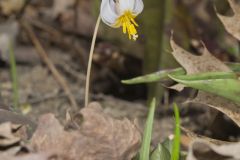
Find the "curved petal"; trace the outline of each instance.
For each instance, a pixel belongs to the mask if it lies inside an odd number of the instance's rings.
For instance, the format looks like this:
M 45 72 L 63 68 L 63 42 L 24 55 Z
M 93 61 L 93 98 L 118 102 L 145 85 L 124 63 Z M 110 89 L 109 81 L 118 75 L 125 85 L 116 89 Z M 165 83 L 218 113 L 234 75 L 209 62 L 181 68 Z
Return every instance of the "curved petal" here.
M 119 0 L 119 8 L 120 14 L 122 14 L 126 11 L 133 11 L 134 7 L 135 0 Z
M 119 16 L 117 14 L 115 10 L 115 2 L 114 4 L 113 0 L 102 0 L 101 6 L 100 13 L 101 18 L 104 23 L 112 27 L 113 27 L 113 24 L 115 24 L 116 20 Z
M 143 1 L 141 0 L 134 0 L 135 2 L 134 7 L 132 11 L 134 15 L 137 15 L 141 13 L 144 7 Z

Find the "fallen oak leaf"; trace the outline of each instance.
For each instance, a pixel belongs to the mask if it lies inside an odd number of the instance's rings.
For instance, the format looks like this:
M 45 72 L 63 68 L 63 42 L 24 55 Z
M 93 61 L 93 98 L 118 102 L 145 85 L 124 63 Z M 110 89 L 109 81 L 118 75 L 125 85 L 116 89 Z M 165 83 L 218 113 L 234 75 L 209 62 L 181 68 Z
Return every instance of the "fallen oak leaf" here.
M 0 159 L 9 160 L 72 160 L 74 159 L 70 159 L 66 157 L 57 155 L 56 154 L 42 153 L 31 153 L 27 154 L 14 156 L 6 155 L 1 155 L 0 153 Z
M 231 72 L 231 69 L 225 64 L 212 55 L 211 54 L 205 46 L 203 43 L 204 50 L 203 48 L 203 50 L 202 55 L 199 56 L 191 54 L 191 53 L 185 50 L 179 46 L 171 39 L 171 44 L 172 50 L 173 48 L 172 54 L 179 63 L 185 69 L 187 74 L 194 74 L 206 72 Z
M 24 145 L 23 140 L 26 140 L 26 131 L 23 125 L 19 125 L 13 124 L 9 122 L 5 122 L 5 123 L 0 124 L 0 159 L 7 159 L 1 157 L 10 156 L 15 156 L 16 154 L 20 154 L 25 152 L 28 150 L 26 146 Z
M 4 157 L 13 157 L 21 151 L 22 147 L 23 146 L 14 146 L 16 147 L 12 147 L 9 149 L 5 150 L 1 152 L 0 153 L 0 159 L 7 159 L 7 160 L 9 159 Z
M 205 46 L 203 43 L 203 46 L 204 48 L 201 56 L 194 55 L 187 51 L 182 48 L 173 41 L 173 39 L 171 39 L 170 43 L 173 50 L 171 53 L 181 66 L 186 70 L 186 74 L 194 74 L 206 72 L 230 72 L 231 70 L 227 65 L 223 63 L 211 54 Z M 168 88 L 174 89 L 180 92 L 181 91 L 184 89 L 184 85 L 180 84 L 177 84 Z
M 239 23 L 240 15 L 240 4 L 238 3 L 234 0 L 228 0 L 229 3 L 234 13 L 235 14 L 231 17 L 223 16 L 219 14 L 217 14 L 217 15 L 221 21 L 224 25 L 227 31 L 232 35 L 239 40 L 240 40 L 240 21 Z
M 25 0 L 1 0 L 0 2 L 0 6 L 3 13 L 4 14 L 9 16 L 10 15 L 13 13 L 16 13 L 20 11 L 24 5 L 25 4 Z
M 212 108 L 216 109 L 221 112 L 228 116 L 230 118 L 240 127 L 240 106 L 231 101 L 215 95 L 207 93 L 199 92 L 196 98 L 192 100 L 189 100 L 188 103 L 196 103 L 206 105 Z
M 126 119 L 120 120 L 115 119 L 104 113 L 101 107 L 98 103 L 92 103 L 85 108 L 80 111 L 83 117 L 83 121 L 81 125 L 79 130 L 69 131 L 65 131 L 63 126 L 61 126 L 57 119 L 51 114 L 44 115 L 40 118 L 38 127 L 31 140 L 31 146 L 37 151 L 56 153 L 62 155 L 66 155 L 70 158 L 74 159 L 89 160 L 130 160 L 137 152 L 140 146 L 140 142 L 141 136 L 139 131 L 133 123 Z
M 0 125 L 0 147 L 5 148 L 6 146 L 6 148 L 10 147 L 15 144 L 19 142 L 20 142 L 21 139 L 20 138 L 13 135 L 12 131 L 12 127 L 10 122 L 7 122 Z
M 200 140 L 195 140 L 191 145 L 187 158 L 187 160 L 221 160 L 239 160 L 240 158 L 240 153 L 239 155 L 240 147 L 240 143 L 235 143 L 220 145 L 215 145 L 210 143 L 206 141 Z
M 194 142 L 196 140 L 204 140 L 212 143 L 218 145 L 227 144 L 231 143 L 230 142 L 219 140 L 211 138 L 201 135 L 197 134 L 186 128 L 181 126 L 181 129 L 185 135 L 189 138 L 187 141 L 188 141 L 187 143 L 183 142 L 182 144 L 187 145 L 187 148 L 190 144 L 190 143 Z M 186 139 L 182 138 L 184 139 L 181 139 L 181 141 L 183 141 Z
M 53 114 L 45 114 L 39 118 L 38 126 L 32 137 L 30 141 L 31 143 L 31 147 L 37 152 L 45 152 L 47 151 L 52 153 L 57 152 L 59 152 L 63 154 L 67 154 L 68 153 L 76 135 L 75 133 L 69 133 L 65 131 L 64 132 L 64 128 L 55 117 Z
M 187 75 L 192 74 L 211 72 L 231 72 L 231 69 L 225 64 L 210 54 L 210 53 L 206 48 L 204 45 L 204 50 L 201 56 L 192 55 L 191 53 L 185 50 L 180 47 L 172 40 L 171 41 L 171 45 L 173 49 L 172 55 L 173 53 L 173 55 L 176 59 L 183 67 L 186 71 Z M 239 106 L 236 104 L 226 99 L 207 93 L 200 91 L 199 91 L 195 99 L 187 101 L 189 102 L 203 104 L 218 110 L 222 112 L 230 118 L 239 126 L 240 126 L 240 115 Z
M 80 111 L 83 116 L 84 121 L 80 129 L 80 131 L 83 135 L 87 136 L 95 141 L 94 143 L 99 142 L 100 146 L 96 147 L 100 154 L 105 156 L 105 160 L 109 157 L 109 159 L 120 159 L 127 160 L 132 158 L 137 152 L 140 146 L 140 142 L 141 136 L 139 131 L 135 125 L 132 122 L 125 118 L 121 120 L 114 119 L 106 114 L 104 114 L 103 110 L 98 103 L 90 103 L 89 106 Z M 103 153 L 107 151 L 109 153 Z
M 22 115 L 12 111 L 11 110 L 3 109 L 0 108 L 0 123 L 9 122 L 13 123 L 11 124 L 16 124 L 19 126 L 17 127 L 24 126 L 27 131 L 27 133 L 29 137 L 31 136 L 33 131 L 36 129 L 36 125 L 35 122 L 34 122 L 30 119 Z M 26 136 L 24 137 L 21 138 L 27 139 L 28 137 Z

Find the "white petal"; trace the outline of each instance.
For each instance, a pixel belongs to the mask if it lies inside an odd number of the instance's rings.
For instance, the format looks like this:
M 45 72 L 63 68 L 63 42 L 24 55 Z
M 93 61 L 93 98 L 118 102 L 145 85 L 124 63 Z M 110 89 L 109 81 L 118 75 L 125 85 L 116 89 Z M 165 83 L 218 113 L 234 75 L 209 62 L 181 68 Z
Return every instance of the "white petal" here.
M 135 2 L 133 10 L 132 9 L 133 14 L 137 15 L 141 13 L 144 7 L 143 1 L 141 0 L 134 0 Z
M 117 14 L 115 10 L 115 2 L 114 4 L 113 0 L 102 0 L 100 14 L 102 21 L 106 24 L 112 27 L 112 26 L 116 21 L 116 20 L 119 16 Z
M 124 12 L 130 10 L 128 11 L 133 11 L 135 0 L 119 0 L 119 6 L 120 14 L 123 14 Z

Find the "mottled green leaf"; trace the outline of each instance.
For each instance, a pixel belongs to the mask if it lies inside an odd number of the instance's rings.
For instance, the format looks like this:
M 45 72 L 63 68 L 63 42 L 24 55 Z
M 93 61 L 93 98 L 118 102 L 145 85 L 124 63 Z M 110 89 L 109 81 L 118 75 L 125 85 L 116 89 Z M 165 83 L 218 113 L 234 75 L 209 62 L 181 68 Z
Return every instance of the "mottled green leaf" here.
M 178 68 L 170 70 L 165 70 L 156 72 L 142 76 L 137 77 L 132 79 L 127 80 L 123 80 L 122 83 L 127 84 L 133 84 L 148 83 L 157 82 L 162 80 L 169 79 L 168 75 L 170 74 L 173 75 L 185 75 L 186 73 L 183 68 Z M 240 72 L 240 63 L 226 63 L 229 68 L 234 72 Z
M 127 80 L 123 80 L 122 83 L 129 84 L 133 84 L 146 83 L 157 82 L 168 78 L 168 74 L 177 75 L 184 75 L 185 73 L 184 69 L 182 68 L 176 68 L 178 69 L 169 70 L 165 70 L 156 72 L 142 76 Z
M 172 151 L 173 141 L 173 139 L 168 138 L 161 144 L 163 144 L 165 148 L 167 148 L 171 155 Z
M 224 97 L 235 102 L 240 103 L 240 89 L 239 91 L 240 85 L 240 80 L 238 80 L 235 74 L 231 72 L 213 72 L 211 73 L 206 73 L 190 75 L 169 75 L 170 78 L 188 87 L 190 87 L 207 92 L 223 97 Z
M 169 150 L 162 144 L 158 144 L 157 148 L 154 150 L 150 158 L 150 160 L 170 160 L 171 158 L 171 156 Z
M 233 72 L 209 72 L 205 73 L 196 74 L 186 75 L 173 75 L 169 74 L 169 76 L 170 78 L 175 80 L 174 78 L 175 76 L 178 80 L 179 79 L 186 81 L 191 81 L 204 80 L 208 80 L 225 79 L 237 79 L 237 75 Z

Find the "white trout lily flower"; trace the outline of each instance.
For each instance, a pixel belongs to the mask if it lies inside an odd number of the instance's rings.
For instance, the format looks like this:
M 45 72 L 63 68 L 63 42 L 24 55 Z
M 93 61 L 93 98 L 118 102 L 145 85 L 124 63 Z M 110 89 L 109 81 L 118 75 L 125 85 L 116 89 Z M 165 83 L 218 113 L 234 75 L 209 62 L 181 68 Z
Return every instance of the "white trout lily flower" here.
M 141 13 L 144 7 L 142 0 L 102 0 L 100 13 L 102 21 L 106 24 L 114 28 L 117 28 L 122 27 L 123 32 L 124 34 L 128 33 L 129 39 L 137 40 L 138 36 L 136 28 L 138 25 L 135 20 L 136 16 Z

